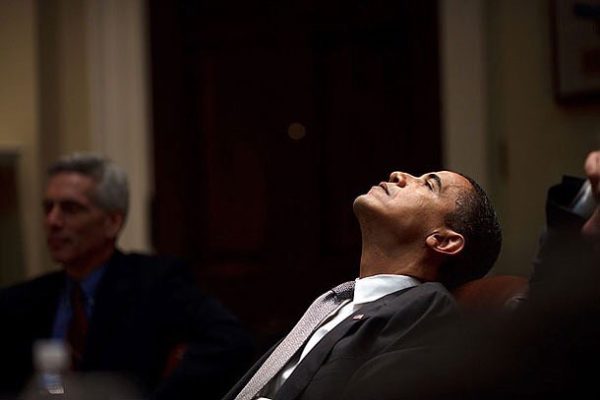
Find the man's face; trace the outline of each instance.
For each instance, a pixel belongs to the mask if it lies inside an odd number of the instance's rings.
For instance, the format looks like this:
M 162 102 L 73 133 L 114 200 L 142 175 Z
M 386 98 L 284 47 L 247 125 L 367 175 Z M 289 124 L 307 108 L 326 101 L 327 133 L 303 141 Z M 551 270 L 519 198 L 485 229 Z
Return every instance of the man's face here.
M 67 267 L 73 268 L 84 267 L 101 253 L 114 246 L 115 233 L 112 215 L 98 207 L 91 198 L 96 186 L 94 180 L 82 174 L 71 172 L 64 172 L 52 176 L 48 181 L 43 203 L 44 213 L 44 225 L 46 233 L 48 247 L 53 260 Z
M 360 196 L 354 202 L 355 213 L 360 220 L 375 222 L 379 228 L 388 229 L 397 237 L 412 239 L 416 236 L 421 237 L 430 233 L 437 228 L 444 226 L 444 220 L 447 215 L 455 210 L 457 198 L 464 190 L 473 190 L 469 181 L 460 175 L 449 171 L 441 171 L 426 174 L 417 177 L 401 172 L 393 172 L 390 176 L 389 180 L 371 188 L 368 193 Z

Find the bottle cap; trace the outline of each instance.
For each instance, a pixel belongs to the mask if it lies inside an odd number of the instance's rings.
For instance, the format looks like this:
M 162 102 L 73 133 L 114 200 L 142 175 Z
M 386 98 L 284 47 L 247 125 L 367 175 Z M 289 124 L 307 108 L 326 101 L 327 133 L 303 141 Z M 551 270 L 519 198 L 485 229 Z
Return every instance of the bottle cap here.
M 69 365 L 68 349 L 62 340 L 45 339 L 36 341 L 33 345 L 33 351 L 34 365 L 37 370 L 52 371 L 57 371 L 67 369 Z

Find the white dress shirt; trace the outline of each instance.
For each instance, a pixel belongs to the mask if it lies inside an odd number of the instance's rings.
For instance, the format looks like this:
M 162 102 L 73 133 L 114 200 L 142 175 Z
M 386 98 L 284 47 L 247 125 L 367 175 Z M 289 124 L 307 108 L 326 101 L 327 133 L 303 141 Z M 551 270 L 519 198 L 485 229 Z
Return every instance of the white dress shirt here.
M 344 301 L 338 308 L 325 318 L 323 322 L 310 336 L 299 355 L 295 355 L 261 392 L 262 397 L 257 400 L 269 400 L 274 397 L 277 392 L 293 372 L 298 365 L 302 360 L 318 343 L 327 333 L 334 329 L 337 325 L 363 306 L 363 305 L 377 300 L 387 295 L 403 289 L 419 285 L 420 281 L 410 276 L 390 274 L 380 274 L 362 278 L 356 278 L 353 299 Z

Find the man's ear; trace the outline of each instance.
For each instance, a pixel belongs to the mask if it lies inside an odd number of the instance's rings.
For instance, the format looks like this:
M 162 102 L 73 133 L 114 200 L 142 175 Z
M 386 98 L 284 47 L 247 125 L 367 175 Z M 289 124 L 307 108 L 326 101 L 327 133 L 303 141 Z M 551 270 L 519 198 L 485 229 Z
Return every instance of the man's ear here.
M 466 242 L 462 235 L 448 228 L 444 228 L 431 233 L 426 239 L 426 245 L 434 251 L 447 255 L 455 255 L 462 251 Z
M 105 233 L 107 237 L 111 239 L 115 239 L 121 230 L 123 226 L 124 220 L 124 215 L 119 212 L 111 212 L 110 214 L 109 212 L 105 221 Z

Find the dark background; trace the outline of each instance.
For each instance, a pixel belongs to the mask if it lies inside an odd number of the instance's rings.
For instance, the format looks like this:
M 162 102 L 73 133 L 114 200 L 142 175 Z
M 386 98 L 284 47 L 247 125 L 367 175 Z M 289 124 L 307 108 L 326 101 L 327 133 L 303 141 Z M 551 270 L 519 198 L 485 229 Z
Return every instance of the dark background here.
M 354 198 L 387 177 L 392 170 L 404 170 L 416 174 L 441 168 L 440 107 L 439 103 L 437 1 L 311 1 L 183 0 L 166 2 L 150 0 L 150 12 L 155 188 L 153 215 L 153 245 L 158 252 L 184 256 L 192 265 L 204 291 L 219 298 L 251 328 L 262 351 L 289 329 L 314 297 L 328 288 L 357 276 L 360 256 L 360 231 L 351 209 Z M 306 136 L 296 140 L 287 135 L 290 123 L 302 124 Z

